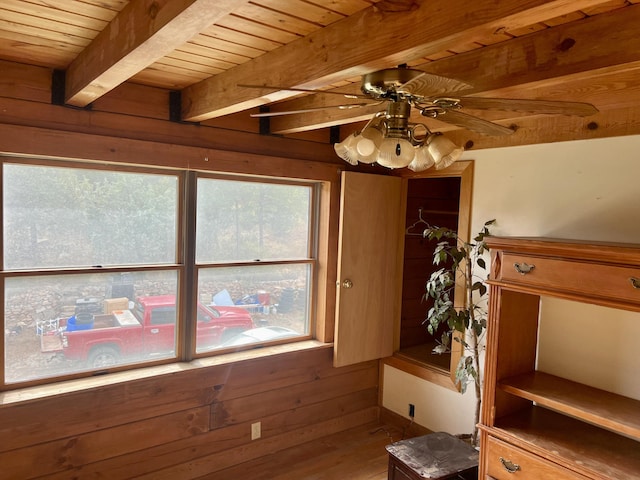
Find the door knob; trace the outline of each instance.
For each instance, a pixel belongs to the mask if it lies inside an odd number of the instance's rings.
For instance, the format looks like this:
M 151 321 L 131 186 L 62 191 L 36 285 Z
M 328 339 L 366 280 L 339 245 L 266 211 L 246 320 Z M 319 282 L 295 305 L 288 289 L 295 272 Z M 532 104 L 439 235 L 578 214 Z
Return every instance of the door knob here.
M 345 279 L 342 283 L 342 287 L 346 289 L 349 289 L 353 287 L 353 282 L 349 279 Z

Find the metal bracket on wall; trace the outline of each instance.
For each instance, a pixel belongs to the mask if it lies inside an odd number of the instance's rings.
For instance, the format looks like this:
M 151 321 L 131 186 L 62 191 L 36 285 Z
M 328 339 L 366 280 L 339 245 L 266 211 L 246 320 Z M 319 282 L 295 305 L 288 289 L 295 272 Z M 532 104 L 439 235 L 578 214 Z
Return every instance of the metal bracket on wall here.
M 51 103 L 54 105 L 65 105 L 65 96 L 66 74 L 65 70 L 60 70 L 54 69 L 52 73 L 51 92 Z
M 260 135 L 271 135 L 270 122 L 270 117 L 259 117 L 259 131 Z M 259 107 L 259 113 L 268 113 L 270 110 L 269 106 L 264 105 Z
M 66 76 L 66 71 L 57 69 L 54 69 L 52 73 L 51 88 L 51 104 L 81 110 L 92 110 L 93 103 L 90 103 L 84 107 L 78 107 L 71 105 L 65 104 Z
M 182 120 L 182 108 L 181 91 L 171 91 L 169 94 L 169 120 L 172 122 L 186 124 L 197 125 L 201 124 L 198 122 L 188 122 Z
M 339 124 L 334 126 L 329 127 L 329 143 L 333 144 L 341 142 L 340 141 L 340 128 Z

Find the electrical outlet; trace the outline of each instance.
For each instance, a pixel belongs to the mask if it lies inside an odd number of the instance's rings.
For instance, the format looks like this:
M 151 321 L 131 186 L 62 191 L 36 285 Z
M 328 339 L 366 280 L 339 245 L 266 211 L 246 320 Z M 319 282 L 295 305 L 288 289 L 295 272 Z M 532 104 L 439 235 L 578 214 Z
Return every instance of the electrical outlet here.
M 261 436 L 261 422 L 251 423 L 251 440 L 255 440 L 260 438 Z
M 409 416 L 410 418 L 414 418 L 415 414 L 415 405 L 413 404 L 409 404 Z

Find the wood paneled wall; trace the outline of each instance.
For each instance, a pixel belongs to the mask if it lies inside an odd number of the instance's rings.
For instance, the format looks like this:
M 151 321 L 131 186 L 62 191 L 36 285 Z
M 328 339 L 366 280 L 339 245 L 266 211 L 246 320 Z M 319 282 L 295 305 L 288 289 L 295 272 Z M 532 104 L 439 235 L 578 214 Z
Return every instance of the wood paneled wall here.
M 14 479 L 73 479 L 106 478 L 111 480 L 131 478 L 156 480 L 163 479 L 224 478 L 216 473 L 244 462 L 314 439 L 373 421 L 378 417 L 378 361 L 336 369 L 332 367 L 332 351 L 329 346 L 234 362 L 230 364 L 193 367 L 181 371 L 24 402 L 0 405 L 0 477 Z M 251 441 L 251 424 L 260 421 L 263 437 Z
M 443 178 L 416 178 L 408 180 L 406 219 L 406 225 L 409 230 L 405 236 L 404 265 L 401 324 L 400 333 L 400 348 L 402 349 L 427 343 L 432 345 L 435 336 L 429 336 L 424 322 L 428 310 L 432 305 L 432 301 L 423 299 L 426 283 L 431 273 L 441 267 L 433 266 L 433 252 L 438 242 L 424 239 L 422 233 L 428 225 L 419 222 L 421 216 L 429 225 L 457 230 L 460 195 L 460 179 L 456 177 L 445 177 Z M 443 328 L 437 338 L 444 332 Z
M 198 124 L 194 123 L 170 121 L 170 91 L 163 89 L 128 83 L 124 83 L 86 108 L 71 107 L 52 104 L 52 69 L 25 65 L 0 60 L 0 124 L 27 126 L 70 132 L 83 133 L 223 150 L 334 164 L 343 167 L 347 165 L 335 155 L 327 129 L 285 136 L 279 135 L 260 135 L 258 120 L 250 117 L 248 111 Z
M 328 345 L 308 349 L 294 347 L 258 357 L 245 354 L 232 363 L 222 364 L 220 359 L 202 359 L 186 364 L 165 365 L 74 381 L 86 388 L 70 389 L 66 383 L 35 387 L 36 395 L 29 389 L 0 393 L 0 479 L 157 479 L 226 478 L 223 470 L 288 447 L 374 421 L 378 418 L 378 361 L 336 369 L 332 365 L 332 347 Z M 93 104 L 93 110 L 71 108 L 51 104 L 51 70 L 0 61 L 0 129 L 5 133 L 0 140 L 4 151 L 189 168 L 194 154 L 217 152 L 216 164 L 208 167 L 244 173 L 283 174 L 322 179 L 337 185 L 338 170 L 345 164 L 336 157 L 331 143 L 260 135 L 242 121 L 219 128 L 168 121 L 168 103 L 144 101 L 150 97 L 168 99 L 169 91 L 125 84 Z M 322 228 L 326 230 L 323 284 L 332 285 L 335 281 L 335 245 L 337 241 L 337 188 L 333 188 L 325 206 Z M 317 322 L 332 332 L 332 299 L 324 292 L 325 317 Z M 262 438 L 251 441 L 251 423 L 261 422 Z

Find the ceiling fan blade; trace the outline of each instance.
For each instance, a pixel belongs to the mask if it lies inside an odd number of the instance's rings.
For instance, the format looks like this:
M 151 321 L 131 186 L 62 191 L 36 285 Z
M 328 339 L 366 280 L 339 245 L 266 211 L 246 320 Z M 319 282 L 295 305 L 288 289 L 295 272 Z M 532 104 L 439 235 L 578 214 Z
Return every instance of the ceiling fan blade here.
M 476 109 L 482 109 L 508 111 L 516 111 L 537 114 L 560 114 L 565 115 L 588 116 L 597 113 L 598 109 L 591 104 L 582 102 L 556 101 L 548 100 L 512 99 L 502 98 L 462 97 L 458 99 L 460 104 L 463 108 Z
M 288 111 L 279 111 L 259 113 L 250 114 L 250 116 L 255 118 L 268 117 L 280 116 L 312 112 L 316 111 L 332 109 L 338 109 L 345 110 L 379 105 L 384 102 L 374 102 L 372 103 L 360 103 L 315 107 L 304 109 Z
M 397 91 L 410 94 L 415 96 L 430 97 L 458 92 L 472 88 L 472 86 L 464 82 L 458 80 L 424 72 L 416 77 L 408 81 L 397 88 Z
M 337 92 L 326 90 L 318 90 L 298 88 L 292 87 L 274 86 L 243 84 L 237 84 L 238 87 L 249 88 L 255 88 L 275 90 L 283 90 L 292 91 L 313 93 L 317 94 L 319 93 L 328 94 L 339 95 L 345 98 L 360 99 L 368 99 L 372 98 L 368 95 L 360 94 L 355 94 L 343 92 Z
M 444 113 L 439 113 L 436 118 L 439 120 L 459 126 L 476 132 L 481 134 L 497 136 L 502 135 L 509 135 L 514 133 L 514 130 L 492 122 L 452 109 L 453 110 L 445 110 Z

